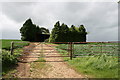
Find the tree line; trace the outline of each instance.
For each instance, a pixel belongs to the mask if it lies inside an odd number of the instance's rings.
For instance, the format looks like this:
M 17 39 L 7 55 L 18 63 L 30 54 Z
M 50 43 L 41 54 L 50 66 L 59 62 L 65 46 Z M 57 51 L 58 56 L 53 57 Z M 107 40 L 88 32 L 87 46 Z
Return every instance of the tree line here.
M 87 33 L 85 28 L 84 25 L 79 25 L 81 26 L 77 27 L 73 25 L 72 24 L 70 28 L 65 24 L 63 22 L 61 26 L 59 21 L 57 22 L 55 23 L 57 24 L 55 24 L 53 29 L 52 30 L 49 40 L 51 42 L 86 42 L 86 35 Z
M 37 36 L 35 35 L 45 34 L 50 34 L 50 36 L 48 40 L 47 38 L 47 41 L 52 42 L 86 42 L 86 37 L 87 33 L 85 28 L 84 25 L 81 25 L 77 27 L 73 25 L 70 26 L 72 27 L 68 27 L 66 24 L 62 23 L 61 26 L 59 21 L 57 21 L 54 26 L 54 27 L 51 32 L 51 35 L 49 32 L 49 30 L 43 27 L 35 26 L 37 25 L 33 24 L 31 19 L 28 19 L 28 21 L 27 19 L 21 28 L 20 31 L 22 37 L 20 38 L 24 41 L 35 41 L 35 40 Z

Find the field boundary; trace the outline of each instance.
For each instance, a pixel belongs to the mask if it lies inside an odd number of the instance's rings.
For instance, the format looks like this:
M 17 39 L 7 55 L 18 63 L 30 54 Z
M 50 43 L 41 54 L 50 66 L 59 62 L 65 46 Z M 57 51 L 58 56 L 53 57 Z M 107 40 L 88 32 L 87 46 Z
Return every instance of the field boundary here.
M 88 56 L 84 54 L 77 54 L 76 55 L 75 50 L 77 50 L 75 46 L 75 45 L 82 44 L 79 46 L 78 47 L 82 48 L 81 53 L 83 52 L 87 53 L 91 53 L 89 55 L 93 56 L 94 55 L 99 55 L 100 52 L 101 54 L 104 53 L 108 53 L 108 55 L 112 55 L 110 54 L 113 53 L 116 49 L 113 48 L 118 47 L 118 43 L 117 45 L 118 42 L 113 41 L 115 42 L 113 42 L 40 42 L 38 43 L 47 45 L 49 47 L 53 47 L 51 46 L 53 45 L 49 45 L 49 46 L 48 45 L 49 43 L 54 44 L 59 44 L 57 45 L 62 44 L 67 44 L 66 48 L 64 50 L 65 50 L 69 53 L 68 54 L 67 56 L 46 56 L 46 57 L 50 58 L 48 57 L 70 57 L 70 60 L 73 60 L 71 59 L 75 57 Z M 15 54 L 14 53 L 14 47 L 15 43 L 32 43 L 30 42 L 18 42 L 20 41 L 14 42 L 12 40 L 11 45 L 11 47 L 10 52 L 11 50 L 11 55 Z M 106 51 L 102 49 L 106 47 L 110 47 L 114 50 L 108 51 L 110 50 Z M 91 48 L 93 48 L 96 47 L 100 49 L 97 51 L 95 51 Z M 41 45 L 42 49 L 43 49 L 42 45 Z M 54 52 L 55 51 L 51 52 L 54 53 Z M 31 42 L 34 43 L 36 42 Z M 45 56 L 41 56 L 44 57 L 45 57 Z M 18 47 L 20 47 L 19 45 Z M 60 49 L 62 50 L 64 49 Z

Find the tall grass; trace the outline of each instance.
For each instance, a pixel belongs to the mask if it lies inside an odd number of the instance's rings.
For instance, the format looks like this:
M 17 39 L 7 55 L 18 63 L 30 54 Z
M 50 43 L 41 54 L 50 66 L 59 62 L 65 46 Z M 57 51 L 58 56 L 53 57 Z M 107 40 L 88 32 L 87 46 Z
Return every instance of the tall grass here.
M 118 58 L 117 54 L 118 54 L 117 51 L 115 52 L 112 50 L 115 49 L 117 50 L 115 46 L 113 47 L 115 48 L 107 47 L 102 47 L 102 49 L 110 52 L 111 51 L 115 53 L 110 53 L 114 55 L 108 55 L 108 53 L 97 53 L 100 55 L 92 55 L 92 56 L 88 54 L 92 54 L 86 51 L 89 51 L 90 48 L 88 46 L 84 47 L 81 47 L 87 44 L 78 44 L 74 45 L 74 54 L 84 54 L 84 56 L 81 55 L 81 56 L 74 58 L 73 59 L 73 60 L 68 59 L 70 58 L 64 58 L 64 60 L 68 62 L 68 64 L 78 72 L 84 74 L 84 75 L 88 75 L 88 77 L 97 78 L 118 78 L 118 68 L 119 70 L 118 63 Z M 66 44 L 60 44 L 60 45 L 56 47 L 59 52 L 60 53 L 64 55 L 65 55 L 69 54 L 66 52 L 67 46 Z M 92 47 L 92 50 L 90 51 L 97 51 L 102 50 L 96 47 Z M 116 52 L 116 55 L 113 54 L 115 54 Z M 89 45 L 91 45 L 90 43 Z
M 79 72 L 95 78 L 118 78 L 118 58 L 114 58 L 113 56 L 108 56 L 104 54 L 102 55 L 91 57 L 87 56 L 89 57 L 85 57 L 73 58 L 73 60 L 68 60 L 69 65 L 73 67 L 75 70 Z

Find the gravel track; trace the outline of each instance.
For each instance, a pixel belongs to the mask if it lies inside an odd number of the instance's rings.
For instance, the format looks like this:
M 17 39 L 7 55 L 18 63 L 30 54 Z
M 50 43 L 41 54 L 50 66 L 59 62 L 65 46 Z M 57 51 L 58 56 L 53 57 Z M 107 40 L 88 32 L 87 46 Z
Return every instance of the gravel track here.
M 76 71 L 69 67 L 65 61 L 62 61 L 64 60 L 60 57 L 49 57 L 49 58 L 46 56 L 60 56 L 60 54 L 55 50 L 54 46 L 55 46 L 57 45 L 49 44 L 44 44 L 34 43 L 34 45 L 36 45 L 27 56 L 36 56 L 40 55 L 38 53 L 39 51 L 40 53 L 42 48 L 44 50 L 42 51 L 43 53 L 45 57 L 44 58 L 46 62 L 44 62 L 46 66 L 42 69 L 40 71 L 39 67 L 38 69 L 33 69 L 32 73 L 31 71 L 30 73 L 30 65 L 31 67 L 30 63 L 32 62 L 34 64 L 33 60 L 34 61 L 35 61 L 39 58 L 26 58 L 24 59 L 28 62 L 27 63 L 19 63 L 19 65 L 17 69 L 18 69 L 18 73 L 16 74 L 19 74 L 18 77 L 23 78 L 29 78 L 27 77 L 34 78 L 86 78 L 84 77 L 76 72 Z M 39 62 L 37 63 L 41 63 L 43 62 Z M 52 50 L 47 50 L 50 49 Z M 24 60 L 22 61 L 24 62 Z

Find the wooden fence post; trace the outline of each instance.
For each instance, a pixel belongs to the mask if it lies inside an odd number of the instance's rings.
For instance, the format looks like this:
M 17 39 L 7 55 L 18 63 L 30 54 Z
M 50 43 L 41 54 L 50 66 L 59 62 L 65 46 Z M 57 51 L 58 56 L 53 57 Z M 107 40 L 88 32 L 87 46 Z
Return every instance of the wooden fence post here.
M 13 55 L 14 46 L 14 42 L 12 40 L 11 45 L 11 55 Z
M 75 58 L 74 49 L 74 42 L 72 42 L 72 57 Z
M 70 42 L 70 60 L 72 60 L 72 42 Z

